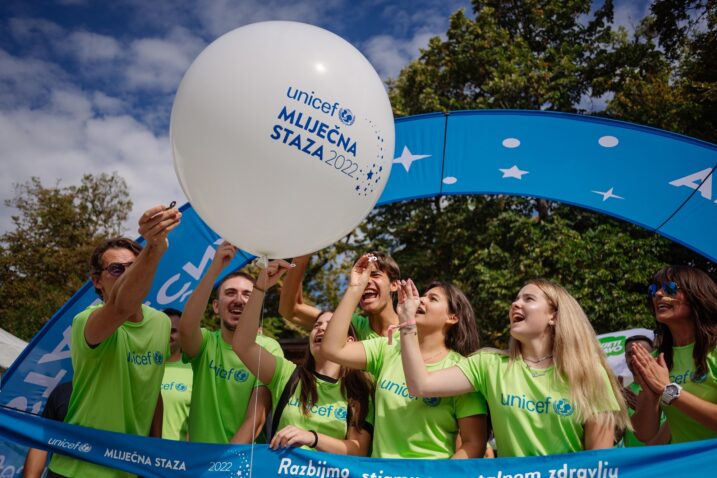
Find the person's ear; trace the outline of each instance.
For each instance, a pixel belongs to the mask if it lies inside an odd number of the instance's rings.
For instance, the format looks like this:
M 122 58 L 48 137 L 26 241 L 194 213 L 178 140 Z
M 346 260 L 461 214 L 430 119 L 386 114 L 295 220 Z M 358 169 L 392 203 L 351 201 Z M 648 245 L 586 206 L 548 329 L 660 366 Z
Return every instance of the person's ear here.
M 96 290 L 102 291 L 102 286 L 101 275 L 93 275 L 95 274 L 91 275 L 91 279 L 93 286 Z M 100 295 L 104 301 L 104 294 L 105 293 L 101 292 L 100 291 Z
M 356 339 L 354 337 L 350 336 L 348 336 L 346 340 L 346 343 L 351 343 L 356 341 Z
M 219 313 L 219 302 L 216 298 L 212 301 L 212 305 L 214 313 L 217 314 Z
M 451 324 L 457 324 L 459 321 L 459 319 L 457 315 L 455 314 L 451 314 L 446 321 L 446 323 Z

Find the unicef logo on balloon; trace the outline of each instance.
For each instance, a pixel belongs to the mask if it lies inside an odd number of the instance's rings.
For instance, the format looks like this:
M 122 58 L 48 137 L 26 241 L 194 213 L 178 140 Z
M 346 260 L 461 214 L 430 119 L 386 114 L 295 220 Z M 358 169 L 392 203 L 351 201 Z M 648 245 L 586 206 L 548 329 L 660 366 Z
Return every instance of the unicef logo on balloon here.
M 92 446 L 88 443 L 83 443 L 83 444 L 79 446 L 78 450 L 81 452 L 86 453 L 90 452 L 92 450 Z
M 556 414 L 563 416 L 568 416 L 572 415 L 574 411 L 574 407 L 565 399 L 561 399 L 553 404 L 553 408 Z
M 387 183 L 393 159 L 395 131 L 392 110 L 383 82 L 370 63 L 356 48 L 335 34 L 314 26 L 295 22 L 271 21 L 247 25 L 225 34 L 210 44 L 190 66 L 180 83 L 172 109 L 170 133 L 175 169 L 181 185 L 195 211 L 217 234 L 247 252 L 271 258 L 295 257 L 322 249 L 350 233 L 373 208 Z M 280 199 L 264 201 L 267 185 L 282 194 Z M 300 216 L 303 227 L 293 226 Z M 238 209 L 235 204 L 252 204 Z M 360 115 L 352 110 L 360 105 Z
M 155 364 L 160 365 L 163 363 L 163 354 L 160 352 L 154 352 L 153 357 Z
M 438 406 L 441 402 L 441 398 L 439 397 L 426 397 L 422 399 L 424 403 L 425 404 L 430 407 L 434 407 Z
M 341 420 L 345 420 L 347 417 L 347 409 L 343 407 L 340 407 L 335 410 L 334 414 L 337 419 Z
M 344 124 L 348 126 L 352 125 L 355 121 L 355 119 L 354 115 L 350 109 L 346 108 L 342 108 L 339 113 L 339 118 Z

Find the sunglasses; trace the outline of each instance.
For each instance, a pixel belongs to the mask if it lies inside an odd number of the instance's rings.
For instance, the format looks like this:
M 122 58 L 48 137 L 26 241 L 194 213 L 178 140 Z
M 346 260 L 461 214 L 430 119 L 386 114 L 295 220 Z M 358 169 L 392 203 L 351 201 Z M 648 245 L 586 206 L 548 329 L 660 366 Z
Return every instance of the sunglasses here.
M 673 281 L 669 281 L 671 282 L 664 283 L 660 285 L 653 283 L 649 285 L 648 290 L 648 294 L 651 298 L 655 296 L 658 290 L 662 289 L 664 293 L 670 296 L 676 295 L 679 290 L 678 285 Z
M 103 271 L 107 271 L 110 275 L 114 277 L 118 277 L 123 274 L 126 270 L 128 268 L 134 263 L 132 262 L 120 263 L 116 262 L 115 263 L 111 263 L 105 268 L 100 269 Z

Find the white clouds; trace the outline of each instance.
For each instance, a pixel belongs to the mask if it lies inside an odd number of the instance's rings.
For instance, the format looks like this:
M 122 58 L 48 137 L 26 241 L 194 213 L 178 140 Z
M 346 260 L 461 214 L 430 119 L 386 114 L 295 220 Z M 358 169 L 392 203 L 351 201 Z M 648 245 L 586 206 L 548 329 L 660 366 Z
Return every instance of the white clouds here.
M 407 40 L 398 39 L 387 35 L 381 35 L 373 37 L 363 44 L 363 50 L 366 55 L 374 67 L 382 78 L 396 77 L 402 68 L 406 66 L 410 61 L 418 57 L 420 49 L 426 47 L 430 38 L 439 34 L 427 33 L 420 33 Z
M 61 37 L 65 34 L 65 29 L 55 23 L 48 20 L 35 18 L 11 18 L 8 22 L 10 35 L 20 44 L 24 46 L 35 42 L 39 39 L 44 39 L 49 41 L 53 41 Z
M 171 31 L 166 38 L 149 38 L 136 40 L 132 42 L 127 60 L 129 64 L 125 71 L 126 78 L 130 87 L 170 92 L 176 89 L 183 74 L 204 45 L 203 41 L 184 29 L 178 28 Z
M 75 31 L 68 35 L 59 48 L 76 57 L 76 59 L 83 63 L 112 60 L 118 57 L 122 51 L 120 43 L 112 37 L 84 31 Z
M 13 183 L 24 182 L 37 175 L 48 187 L 61 178 L 64 185 L 78 184 L 83 174 L 118 171 L 128 182 L 135 206 L 127 227 L 131 237 L 135 235 L 135 224 L 142 211 L 156 203 L 176 199 L 180 204 L 185 201 L 173 170 L 168 136 L 154 133 L 129 115 L 105 115 L 108 107 L 122 108 L 121 101 L 97 92 L 85 93 L 78 90 L 55 89 L 51 92 L 49 100 L 43 107 L 35 109 L 24 107 L 0 110 L 0 142 L 3 146 L 2 156 L 3 174 L 0 178 L 0 191 L 3 200 L 13 196 Z M 10 211 L 3 207 L 0 211 L 0 232 L 11 228 Z
M 331 0 L 319 2 L 307 0 L 289 2 L 278 0 L 244 0 L 240 2 L 229 0 L 202 0 L 196 3 L 196 14 L 205 29 L 212 37 L 216 37 L 240 26 L 251 23 L 270 20 L 286 20 L 299 21 L 314 24 L 319 24 L 328 19 L 328 12 L 340 12 L 345 2 L 341 0 Z
M 57 84 L 66 80 L 65 72 L 55 64 L 39 59 L 23 59 L 13 56 L 0 48 L 0 108 L 5 106 L 31 104 L 48 93 L 51 85 Z
M 127 109 L 126 103 L 120 99 L 106 95 L 106 94 L 100 91 L 95 91 L 92 95 L 92 101 L 100 114 L 114 114 L 122 112 Z

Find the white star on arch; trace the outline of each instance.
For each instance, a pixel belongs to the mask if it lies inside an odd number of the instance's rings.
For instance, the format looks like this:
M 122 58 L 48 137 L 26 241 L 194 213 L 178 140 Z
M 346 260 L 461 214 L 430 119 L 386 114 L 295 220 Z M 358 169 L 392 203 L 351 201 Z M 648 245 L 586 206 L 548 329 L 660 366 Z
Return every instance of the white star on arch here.
M 609 200 L 608 199 L 614 198 L 617 199 L 623 199 L 624 201 L 624 198 L 614 194 L 614 188 L 612 187 L 607 191 L 603 192 L 594 190 L 590 191 L 592 192 L 603 196 L 602 202 Z
M 515 165 L 508 169 L 504 169 L 500 168 L 499 169 L 503 174 L 502 178 L 515 178 L 522 181 L 522 176 L 530 172 L 519 169 L 517 165 Z
M 407 146 L 405 145 L 400 157 L 394 158 L 393 163 L 398 163 L 402 165 L 407 173 L 410 172 L 410 168 L 413 162 L 422 159 L 432 156 L 430 155 L 416 155 L 411 153 Z

